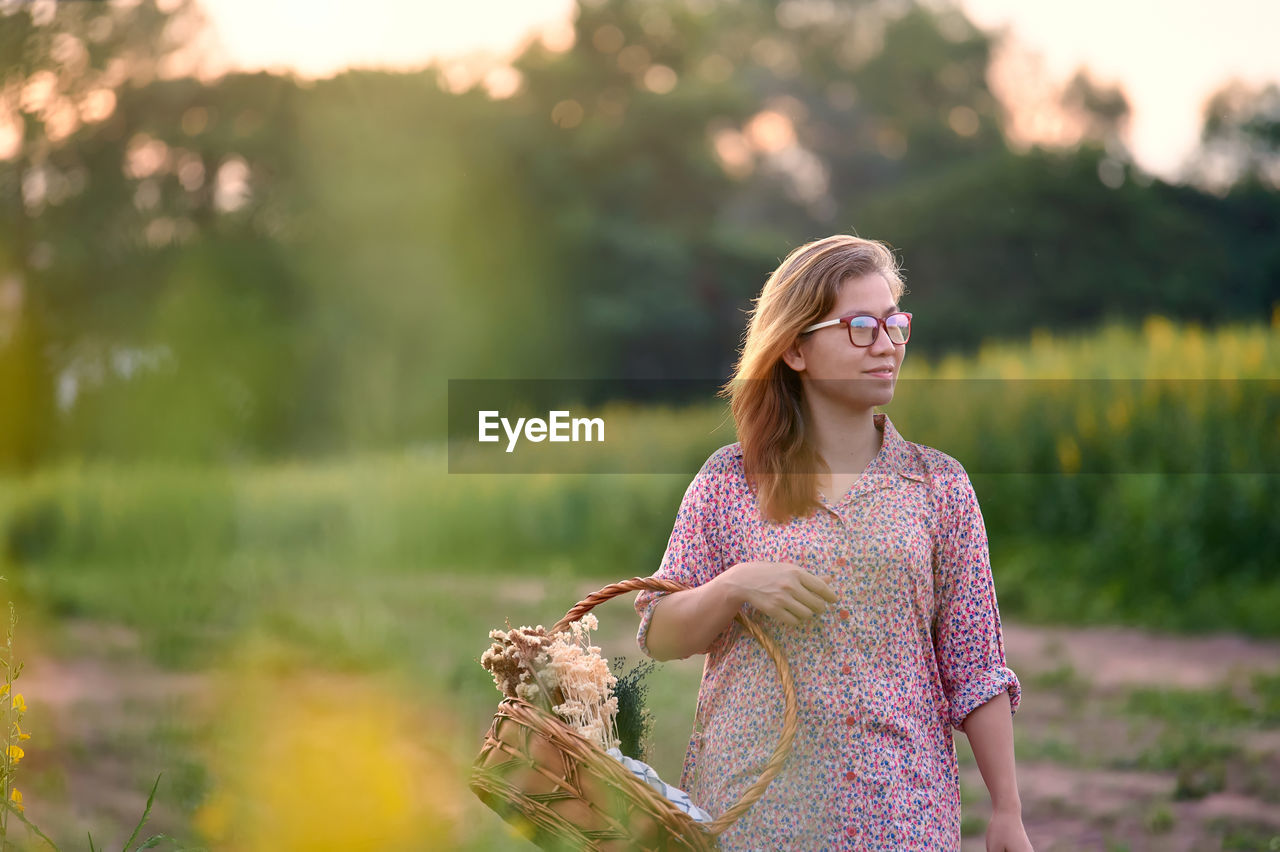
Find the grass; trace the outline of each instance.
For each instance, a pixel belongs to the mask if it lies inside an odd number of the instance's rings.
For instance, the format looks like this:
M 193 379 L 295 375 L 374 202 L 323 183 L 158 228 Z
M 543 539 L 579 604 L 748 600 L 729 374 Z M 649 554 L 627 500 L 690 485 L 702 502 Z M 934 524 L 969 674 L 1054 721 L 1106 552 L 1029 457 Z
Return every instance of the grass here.
M 1166 803 L 1156 803 L 1149 808 L 1144 815 L 1143 822 L 1147 833 L 1154 835 L 1163 835 L 1171 832 L 1175 823 L 1174 815 Z
M 1250 689 L 1243 690 L 1226 686 L 1205 690 L 1162 689 L 1146 688 L 1130 691 L 1122 707 L 1124 712 L 1165 721 L 1173 725 L 1217 728 L 1238 725 L 1251 725 L 1261 727 L 1274 727 L 1280 724 L 1280 716 L 1276 715 L 1277 705 L 1276 685 L 1280 680 L 1278 675 L 1259 674 L 1252 677 Z
M 1135 719 L 1162 726 L 1155 743 L 1133 755 L 1118 755 L 1109 762 L 1112 767 L 1176 772 L 1175 800 L 1196 799 L 1227 789 L 1229 777 L 1241 776 L 1241 785 L 1264 797 L 1275 795 L 1257 761 L 1240 743 L 1242 732 L 1276 726 L 1273 706 L 1277 675 L 1261 673 L 1251 676 L 1248 689 L 1226 686 L 1202 690 L 1144 688 L 1131 690 L 1116 703 L 1118 711 Z
M 1210 827 L 1221 839 L 1221 849 L 1236 852 L 1254 852 L 1259 849 L 1274 852 L 1280 849 L 1280 835 L 1272 825 L 1246 820 L 1217 819 L 1211 822 Z
M 985 817 L 973 814 L 964 814 L 961 820 L 961 834 L 965 837 L 980 837 L 984 836 L 989 820 Z
M 166 771 L 156 811 L 176 813 L 192 836 L 217 836 L 228 813 L 253 826 L 247 802 L 265 793 L 261 778 L 236 766 L 257 766 L 280 730 L 278 766 L 303 765 L 310 745 L 353 776 L 397 776 L 407 755 L 426 756 L 417 773 L 436 787 L 376 790 L 370 808 L 399 800 L 429 802 L 438 809 L 386 812 L 416 830 L 428 826 L 459 850 L 527 848 L 465 790 L 465 774 L 499 697 L 478 661 L 493 626 L 552 623 L 586 592 L 623 577 L 653 573 L 691 474 L 449 474 L 441 447 L 344 458 L 212 468 L 68 461 L 20 479 L 0 479 L 0 569 L 46 650 L 90 657 L 111 672 L 123 661 L 147 660 L 157 671 L 198 671 L 221 684 L 211 707 L 135 705 L 118 708 L 139 726 L 103 722 L 72 759 L 127 762 L 130 785 L 153 767 Z M 1016 398 L 995 421 L 971 404 L 938 426 L 935 403 L 906 396 L 888 410 L 908 438 L 941 447 L 977 472 L 993 461 L 990 447 L 1043 475 L 974 475 L 987 527 L 1003 615 L 1044 624 L 1126 623 L 1189 631 L 1221 629 L 1280 636 L 1280 590 L 1268 561 L 1275 550 L 1276 477 L 1164 473 L 1074 474 L 1062 438 L 1072 435 L 1079 459 L 1111 458 L 1119 471 L 1213 451 L 1216 441 L 1248 456 L 1235 464 L 1274 470 L 1276 446 L 1257 440 L 1252 417 L 1274 413 L 1275 396 L 1237 400 L 1226 383 L 1223 398 L 1127 407 L 1121 398 L 1074 412 L 1069 422 Z M 1260 327 L 1204 332 L 1155 320 L 1135 334 L 1108 328 L 1081 339 L 1038 337 L 1020 347 L 988 347 L 973 361 L 920 365 L 919 378 L 989 377 L 995 380 L 1168 375 L 1240 379 L 1280 375 L 1280 330 Z M 1274 726 L 1280 715 L 1280 671 L 1228 692 L 1137 691 L 1104 712 L 1161 726 L 1164 735 L 1113 765 L 1179 773 L 1179 795 L 1196 796 L 1227 786 L 1245 755 L 1230 739 L 1239 728 Z M 593 460 L 601 469 L 694 465 L 734 437 L 717 430 L 724 411 L 706 408 L 617 411 L 643 439 Z M 679 778 L 702 672 L 700 658 L 665 664 L 649 675 L 655 768 L 673 784 Z M 600 607 L 604 656 L 638 658 L 629 596 Z M 72 648 L 63 633 L 70 622 L 122 626 L 138 648 Z M 1027 680 L 1027 688 L 1083 699 L 1091 690 L 1084 675 L 1064 665 Z M 1067 734 L 1019 739 L 1019 755 L 1067 763 L 1081 758 Z M 385 724 L 375 731 L 338 712 L 347 702 Z M 327 733 L 345 725 L 364 738 L 362 755 Z M 29 798 L 58 796 L 58 780 L 51 772 Z M 86 817 L 125 824 L 125 815 L 104 807 Z M 966 737 L 955 741 L 962 766 L 975 765 Z M 1175 407 L 1191 420 L 1161 433 Z M 357 797 L 366 791 L 323 789 L 311 794 Z
M 1067 766 L 1086 766 L 1092 763 L 1082 754 L 1078 745 L 1065 736 L 1051 736 L 1030 738 L 1024 736 L 1016 741 L 1016 752 L 1018 760 L 1044 760 Z

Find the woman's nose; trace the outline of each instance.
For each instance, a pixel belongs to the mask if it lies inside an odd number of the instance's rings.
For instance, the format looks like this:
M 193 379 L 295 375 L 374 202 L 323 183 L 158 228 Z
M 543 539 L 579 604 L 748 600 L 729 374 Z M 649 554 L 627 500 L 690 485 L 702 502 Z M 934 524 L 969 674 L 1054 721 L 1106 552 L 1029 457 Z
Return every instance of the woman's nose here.
M 895 345 L 884 328 L 881 326 L 869 350 L 872 354 L 881 355 L 894 353 Z

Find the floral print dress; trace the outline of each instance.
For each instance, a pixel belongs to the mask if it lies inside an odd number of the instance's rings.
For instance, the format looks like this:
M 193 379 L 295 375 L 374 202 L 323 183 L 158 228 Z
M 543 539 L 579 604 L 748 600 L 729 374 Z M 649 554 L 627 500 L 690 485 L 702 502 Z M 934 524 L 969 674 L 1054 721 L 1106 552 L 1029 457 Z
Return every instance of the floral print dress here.
M 757 560 L 793 562 L 822 578 L 839 597 L 824 614 L 790 627 L 745 607 L 782 646 L 795 680 L 801 718 L 791 757 L 760 800 L 719 837 L 723 850 L 954 850 L 960 847 L 959 773 L 952 731 L 972 711 L 1005 690 L 1015 714 L 1022 694 L 1018 677 L 1007 667 L 984 524 L 972 485 L 961 463 L 942 452 L 903 440 L 885 414 L 874 414 L 875 427 L 883 432 L 882 448 L 848 493 L 810 516 L 779 524 L 765 522 L 745 478 L 740 444 L 727 445 L 711 455 L 685 492 L 657 577 L 701 586 L 735 563 Z M 763 649 L 734 620 L 708 648 L 680 784 L 697 805 L 716 815 L 726 811 L 761 774 L 780 736 L 784 708 L 776 671 Z M 665 593 L 644 591 L 634 601 L 641 620 L 636 641 L 643 653 L 654 606 Z

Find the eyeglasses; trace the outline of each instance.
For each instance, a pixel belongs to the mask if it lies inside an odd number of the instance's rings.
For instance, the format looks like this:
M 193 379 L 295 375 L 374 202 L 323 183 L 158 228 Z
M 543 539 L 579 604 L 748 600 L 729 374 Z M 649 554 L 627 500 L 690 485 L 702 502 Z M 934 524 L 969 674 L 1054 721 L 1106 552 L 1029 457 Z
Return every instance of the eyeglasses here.
M 878 337 L 879 330 L 883 326 L 889 339 L 896 345 L 906 344 L 910 338 L 912 314 L 907 312 L 898 312 L 882 318 L 866 314 L 854 314 L 814 324 L 800 332 L 806 334 L 825 327 L 843 324 L 847 326 L 850 342 L 853 346 L 863 348 L 873 345 Z

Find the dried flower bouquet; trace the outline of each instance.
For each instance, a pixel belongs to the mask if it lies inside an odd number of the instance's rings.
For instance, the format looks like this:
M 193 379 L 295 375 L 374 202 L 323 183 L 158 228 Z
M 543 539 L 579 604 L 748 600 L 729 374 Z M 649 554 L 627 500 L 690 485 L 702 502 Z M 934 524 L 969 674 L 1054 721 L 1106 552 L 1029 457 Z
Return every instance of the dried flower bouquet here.
M 617 680 L 600 654 L 600 648 L 590 643 L 590 631 L 599 628 L 595 614 L 589 613 L 569 625 L 569 630 L 550 634 L 541 626 L 490 631 L 489 637 L 495 641 L 481 658 L 481 664 L 492 673 L 497 688 L 506 696 L 521 699 L 561 718 L 583 736 L 606 751 L 620 745 L 616 724 L 618 700 L 612 693 Z

